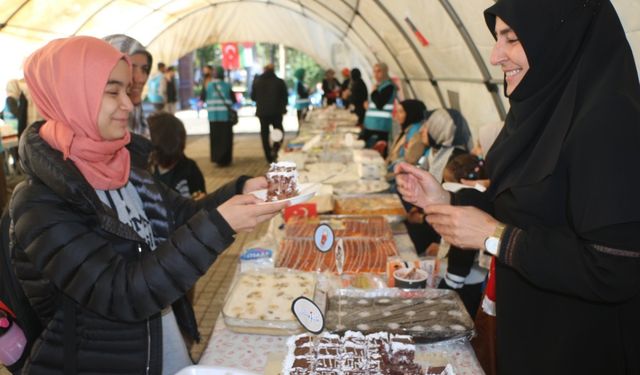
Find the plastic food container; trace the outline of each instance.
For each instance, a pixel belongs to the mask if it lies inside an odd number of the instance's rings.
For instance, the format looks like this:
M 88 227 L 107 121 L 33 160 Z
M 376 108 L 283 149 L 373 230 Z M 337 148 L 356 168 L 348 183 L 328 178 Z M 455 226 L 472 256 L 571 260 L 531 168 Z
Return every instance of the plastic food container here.
M 395 271 L 393 275 L 395 282 L 395 286 L 399 288 L 408 289 L 416 289 L 425 288 L 429 274 L 425 271 L 421 269 L 415 268 L 403 268 Z
M 472 337 L 474 327 L 473 322 L 456 292 L 452 290 L 428 289 L 401 289 L 395 288 L 362 290 L 349 288 L 335 290 L 330 294 L 325 315 L 326 329 L 331 332 L 341 333 L 350 330 L 372 333 L 382 331 L 411 335 L 417 343 L 425 343 Z
M 291 312 L 291 304 L 297 297 L 304 296 L 310 299 L 314 299 L 316 284 L 316 278 L 314 274 L 283 269 L 277 269 L 268 271 L 250 271 L 242 273 L 235 282 L 229 293 L 222 312 L 225 323 L 230 330 L 241 333 L 269 334 L 274 335 L 288 335 L 301 332 L 302 328 Z

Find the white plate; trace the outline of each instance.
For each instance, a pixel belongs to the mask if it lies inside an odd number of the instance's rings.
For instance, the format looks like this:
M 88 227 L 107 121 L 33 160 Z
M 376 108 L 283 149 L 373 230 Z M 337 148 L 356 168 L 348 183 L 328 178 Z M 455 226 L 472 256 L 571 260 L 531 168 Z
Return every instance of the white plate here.
M 321 185 L 317 183 L 303 183 L 298 185 L 299 194 L 293 197 L 281 200 L 269 202 L 259 203 L 260 204 L 270 204 L 284 202 L 290 202 L 291 205 L 302 203 L 310 199 L 315 196 L 319 189 L 320 189 Z M 261 189 L 263 190 L 258 190 L 251 193 L 252 194 L 263 201 L 266 200 L 267 189 Z
M 257 375 L 256 373 L 243 370 L 225 367 L 217 366 L 209 366 L 193 365 L 182 369 L 175 375 Z

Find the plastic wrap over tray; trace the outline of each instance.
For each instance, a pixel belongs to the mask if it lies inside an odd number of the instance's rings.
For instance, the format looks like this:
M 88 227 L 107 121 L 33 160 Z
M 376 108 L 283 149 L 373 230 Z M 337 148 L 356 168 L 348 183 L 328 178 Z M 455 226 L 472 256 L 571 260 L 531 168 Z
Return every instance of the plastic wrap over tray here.
M 462 302 L 455 291 L 435 289 L 427 289 L 405 290 L 393 288 L 381 289 L 362 290 L 354 289 L 339 289 L 330 294 L 327 306 L 326 319 L 328 331 L 343 332 L 347 330 L 356 330 L 364 332 L 375 332 L 383 330 L 395 333 L 411 334 L 417 342 L 434 342 L 473 336 L 474 325 Z
M 274 269 L 272 270 L 249 271 L 241 274 L 235 281 L 228 294 L 222 312 L 225 323 L 231 330 L 243 333 L 249 333 L 283 335 L 293 334 L 302 331 L 302 328 L 292 313 L 290 308 L 292 301 L 301 296 L 313 299 L 316 291 L 316 275 L 312 274 L 284 269 Z

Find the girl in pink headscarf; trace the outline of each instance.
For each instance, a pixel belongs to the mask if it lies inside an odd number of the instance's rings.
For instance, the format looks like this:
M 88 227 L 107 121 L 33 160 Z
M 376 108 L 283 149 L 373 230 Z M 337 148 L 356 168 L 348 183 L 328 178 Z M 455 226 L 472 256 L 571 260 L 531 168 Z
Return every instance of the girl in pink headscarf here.
M 20 154 L 28 180 L 14 190 L 11 206 L 13 256 L 17 275 L 44 328 L 25 363 L 23 373 L 53 374 L 82 373 L 154 374 L 173 373 L 191 363 L 177 325 L 197 340 L 198 334 L 192 310 L 184 295 L 232 241 L 236 232 L 250 230 L 282 209 L 285 204 L 259 205 L 255 196 L 242 194 L 266 185 L 264 178 L 241 177 L 198 202 L 182 198 L 166 186 L 156 183 L 147 171 L 135 167 L 130 162 L 128 118 L 132 105 L 126 91 L 131 83 L 131 68 L 128 58 L 103 41 L 90 37 L 73 37 L 52 41 L 31 55 L 25 63 L 25 77 L 34 100 L 46 120 L 28 127 L 21 139 Z

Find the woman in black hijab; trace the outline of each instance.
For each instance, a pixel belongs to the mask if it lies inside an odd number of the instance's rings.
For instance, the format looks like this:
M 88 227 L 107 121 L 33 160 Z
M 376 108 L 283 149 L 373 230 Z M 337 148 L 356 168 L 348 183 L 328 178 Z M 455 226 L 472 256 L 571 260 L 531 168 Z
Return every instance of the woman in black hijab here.
M 362 78 L 360 70 L 357 68 L 353 68 L 350 75 L 351 78 L 348 90 L 347 100 L 353 105 L 353 111 L 358 117 L 358 126 L 363 126 L 366 110 L 363 105 L 368 99 L 368 90 L 366 85 Z
M 427 219 L 446 241 L 462 248 L 482 248 L 496 256 L 496 301 L 498 374 L 640 374 L 640 193 L 640 175 L 620 167 L 620 163 L 640 161 L 640 87 L 632 53 L 614 8 L 609 0 L 500 0 L 484 12 L 486 21 L 496 40 L 491 60 L 505 71 L 505 92 L 512 103 L 505 126 L 487 156 L 491 185 L 485 195 L 479 194 L 477 199 L 488 203 L 487 213 L 471 207 L 456 207 L 461 193 L 451 196 L 442 190 L 431 176 L 405 164 L 396 167 L 399 188 L 405 199 L 425 209 Z

